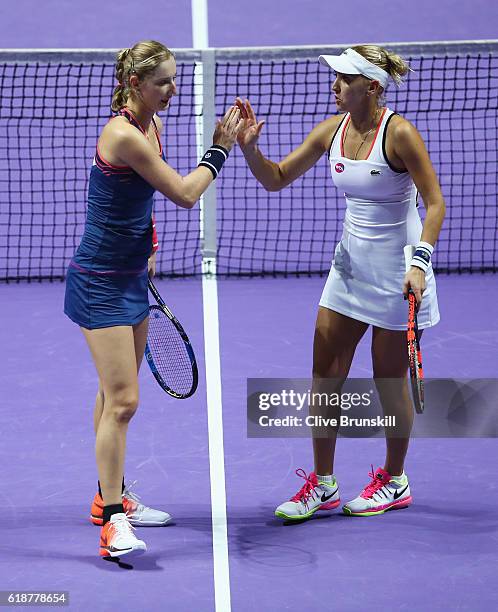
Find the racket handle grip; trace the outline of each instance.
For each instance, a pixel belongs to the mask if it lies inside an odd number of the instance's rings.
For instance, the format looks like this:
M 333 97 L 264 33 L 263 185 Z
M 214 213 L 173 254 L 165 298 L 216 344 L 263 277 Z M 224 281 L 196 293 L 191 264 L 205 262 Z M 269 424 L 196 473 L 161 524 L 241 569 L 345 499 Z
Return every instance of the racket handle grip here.
M 404 248 L 405 267 L 405 271 L 408 272 L 411 266 L 410 265 L 412 259 L 415 251 L 415 246 L 411 245 L 406 245 Z

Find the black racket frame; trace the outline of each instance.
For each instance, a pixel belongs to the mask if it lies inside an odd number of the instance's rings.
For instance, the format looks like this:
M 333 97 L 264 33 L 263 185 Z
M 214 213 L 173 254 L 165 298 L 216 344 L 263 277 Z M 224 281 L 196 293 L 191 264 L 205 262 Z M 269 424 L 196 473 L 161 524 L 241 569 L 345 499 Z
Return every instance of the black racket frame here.
M 149 347 L 148 343 L 146 344 L 145 353 L 146 360 L 152 372 L 158 383 L 166 393 L 177 399 L 186 399 L 192 396 L 196 391 L 198 384 L 198 370 L 195 355 L 190 341 L 184 329 L 178 320 L 164 302 L 150 277 L 148 283 L 148 287 L 158 305 L 151 305 L 150 308 L 151 313 L 155 309 L 159 309 L 168 317 L 175 327 L 183 341 L 191 363 L 193 379 L 191 389 L 186 393 L 181 394 L 169 387 L 162 377 L 154 363 L 152 354 Z

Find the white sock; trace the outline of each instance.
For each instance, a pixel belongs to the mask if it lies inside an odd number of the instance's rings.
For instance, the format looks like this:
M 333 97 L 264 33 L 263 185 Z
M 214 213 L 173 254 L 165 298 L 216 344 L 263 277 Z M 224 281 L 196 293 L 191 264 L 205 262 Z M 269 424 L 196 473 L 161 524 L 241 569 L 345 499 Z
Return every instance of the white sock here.
M 317 473 L 317 479 L 319 482 L 323 482 L 329 484 L 331 484 L 335 482 L 335 477 L 333 474 L 327 475 L 318 475 Z

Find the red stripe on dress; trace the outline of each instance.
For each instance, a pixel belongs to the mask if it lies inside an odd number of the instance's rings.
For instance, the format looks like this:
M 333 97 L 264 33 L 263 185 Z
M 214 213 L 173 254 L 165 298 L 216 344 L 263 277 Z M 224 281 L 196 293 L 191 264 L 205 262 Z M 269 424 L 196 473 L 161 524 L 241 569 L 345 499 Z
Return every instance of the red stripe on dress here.
M 361 160 L 351 160 L 354 161 L 366 161 L 369 157 L 372 151 L 378 135 L 385 114 L 387 110 L 385 107 L 382 113 L 378 124 L 376 130 L 374 137 L 366 158 Z M 349 114 L 341 134 L 340 148 L 341 152 L 341 156 L 347 159 L 344 153 L 344 139 L 346 127 L 351 119 L 351 115 Z
M 345 158 L 344 149 L 344 139 L 346 127 L 351 119 L 351 115 L 349 114 L 345 122 L 341 133 L 340 146 L 341 156 Z
M 365 160 L 368 159 L 376 141 L 384 116 L 386 112 L 387 108 L 384 108 L 379 121 L 371 146 L 365 159 Z
M 123 270 L 107 270 L 103 271 L 89 270 L 77 264 L 71 259 L 69 266 L 74 268 L 80 272 L 92 275 L 102 276 L 121 275 L 135 274 L 138 275 L 143 274 L 147 270 L 147 266 L 141 269 Z

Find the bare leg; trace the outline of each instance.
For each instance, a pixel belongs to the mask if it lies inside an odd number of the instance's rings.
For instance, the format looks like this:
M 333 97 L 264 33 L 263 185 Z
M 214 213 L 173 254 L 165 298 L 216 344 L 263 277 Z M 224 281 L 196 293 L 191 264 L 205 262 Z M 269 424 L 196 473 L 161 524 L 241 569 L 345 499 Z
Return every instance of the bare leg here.
M 323 307 L 319 307 L 315 331 L 313 351 L 313 393 L 319 393 L 324 383 L 320 380 L 330 378 L 338 379 L 336 389 L 330 389 L 330 382 L 326 383 L 328 393 L 333 392 L 340 393 L 343 383 L 349 372 L 356 346 L 368 328 L 368 324 L 355 320 Z M 316 474 L 324 475 L 333 474 L 333 469 L 336 439 L 336 432 L 329 430 L 327 438 L 313 437 L 313 445 L 315 469 Z M 310 411 L 317 411 L 311 406 Z
M 101 382 L 99 380 L 99 386 L 95 402 L 94 413 L 94 430 L 96 435 L 98 430 L 98 426 L 100 422 L 104 408 L 104 394 Z
M 135 354 L 138 374 L 144 354 L 148 328 L 148 316 L 146 319 L 133 327 L 135 350 Z M 99 386 L 96 398 L 94 410 L 94 429 L 96 435 L 97 433 L 99 423 L 103 413 L 105 397 L 104 399 L 104 393 L 101 381 L 99 379 Z
M 399 475 L 403 472 L 405 458 L 407 453 L 413 421 L 413 408 L 408 388 L 407 378 L 408 360 L 406 342 L 406 332 L 389 330 L 374 327 L 372 339 L 372 356 L 374 377 L 385 416 L 390 415 L 395 416 L 396 422 L 395 430 L 386 429 L 386 442 L 387 448 L 384 469 L 394 476 Z
M 91 351 L 97 370 L 103 394 L 103 410 L 97 427 L 96 446 L 97 463 L 102 492 L 105 505 L 121 503 L 121 489 L 128 424 L 135 412 L 138 405 L 138 393 L 137 364 L 135 344 L 135 330 L 129 326 L 117 326 L 108 328 L 90 330 L 82 329 Z M 141 325 L 146 331 L 147 323 Z

